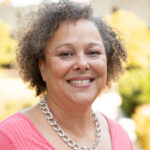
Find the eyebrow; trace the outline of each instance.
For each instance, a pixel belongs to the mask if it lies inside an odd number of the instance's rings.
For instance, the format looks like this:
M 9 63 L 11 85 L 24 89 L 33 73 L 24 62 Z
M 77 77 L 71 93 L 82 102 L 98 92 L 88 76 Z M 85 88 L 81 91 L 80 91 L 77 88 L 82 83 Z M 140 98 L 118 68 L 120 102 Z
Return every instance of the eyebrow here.
M 104 48 L 104 46 L 102 44 L 98 43 L 91 42 L 87 44 L 89 45 L 86 47 L 94 46 L 98 46 L 102 48 Z M 63 44 L 62 44 L 56 47 L 55 49 L 57 49 L 64 46 L 72 46 L 74 44 L 69 43 L 65 43 Z
M 72 46 L 72 44 L 70 43 L 65 43 L 63 44 L 62 44 L 56 47 L 55 49 L 57 49 L 64 46 Z
M 89 46 L 98 46 L 102 48 L 104 48 L 103 44 L 99 43 L 94 43 L 92 42 L 87 45 Z

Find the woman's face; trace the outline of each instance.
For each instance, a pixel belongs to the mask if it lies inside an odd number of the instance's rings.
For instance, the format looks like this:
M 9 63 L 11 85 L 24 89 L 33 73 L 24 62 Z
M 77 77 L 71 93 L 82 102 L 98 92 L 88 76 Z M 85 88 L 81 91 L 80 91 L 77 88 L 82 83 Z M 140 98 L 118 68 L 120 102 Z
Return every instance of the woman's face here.
M 66 102 L 68 103 L 81 104 L 92 103 L 96 97 L 104 87 L 106 83 L 107 77 L 107 62 L 104 45 L 103 44 L 102 38 L 93 22 L 85 19 L 81 19 L 76 22 L 65 22 L 61 24 L 50 41 L 47 42 L 45 58 L 45 61 L 41 60 L 39 61 L 39 65 L 42 75 L 43 79 L 46 83 L 48 96 L 52 98 L 54 101 L 58 101 L 63 104 Z

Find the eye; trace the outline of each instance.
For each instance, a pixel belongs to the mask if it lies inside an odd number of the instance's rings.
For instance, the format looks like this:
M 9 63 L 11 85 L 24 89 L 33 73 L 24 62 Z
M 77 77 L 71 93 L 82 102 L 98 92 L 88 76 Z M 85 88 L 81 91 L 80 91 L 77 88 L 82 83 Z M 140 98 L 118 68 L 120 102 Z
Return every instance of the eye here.
M 100 52 L 95 50 L 91 50 L 93 51 L 89 51 L 87 54 L 93 57 L 96 56 L 100 55 Z
M 69 58 L 73 56 L 73 53 L 71 52 L 65 51 L 67 52 L 61 52 L 59 56 L 62 58 Z

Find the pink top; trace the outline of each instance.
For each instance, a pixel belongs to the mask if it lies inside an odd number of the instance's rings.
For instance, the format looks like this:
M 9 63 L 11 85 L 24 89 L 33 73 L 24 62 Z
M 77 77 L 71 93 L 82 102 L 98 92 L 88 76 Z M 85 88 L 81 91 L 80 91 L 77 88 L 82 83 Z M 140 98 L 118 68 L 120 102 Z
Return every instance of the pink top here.
M 0 123 L 0 150 L 56 150 L 52 145 L 52 144 L 48 142 L 38 130 L 35 126 L 31 121 L 31 120 L 24 115 L 22 113 L 18 112 Z M 133 150 L 133 148 L 130 140 L 129 139 L 127 134 L 123 129 L 117 122 L 107 118 L 108 117 L 104 117 L 107 119 L 111 136 L 112 148 L 112 150 Z

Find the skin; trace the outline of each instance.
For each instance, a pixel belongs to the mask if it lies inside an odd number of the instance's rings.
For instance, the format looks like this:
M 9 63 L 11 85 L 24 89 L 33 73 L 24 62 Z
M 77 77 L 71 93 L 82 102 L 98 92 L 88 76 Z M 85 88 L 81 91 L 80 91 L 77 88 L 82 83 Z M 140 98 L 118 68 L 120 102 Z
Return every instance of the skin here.
M 40 60 L 40 68 L 42 75 L 43 79 L 46 83 L 47 87 L 48 99 L 51 99 L 60 106 L 66 103 L 68 110 L 70 107 L 76 107 L 85 108 L 90 105 L 99 93 L 104 87 L 106 83 L 107 73 L 107 60 L 103 44 L 102 39 L 97 29 L 93 23 L 87 20 L 80 20 L 75 23 L 73 22 L 67 24 L 67 22 L 63 23 L 60 27 L 56 32 L 53 38 L 47 43 L 45 61 Z M 70 84 L 66 81 L 75 79 L 74 80 L 94 79 L 95 80 L 86 86 L 79 85 L 73 86 L 73 84 Z M 85 26 L 86 23 L 86 28 Z
M 81 19 L 75 22 L 66 22 L 62 23 L 51 39 L 47 43 L 45 51 L 45 60 L 39 59 L 39 66 L 43 80 L 46 82 L 47 90 L 47 102 L 51 110 L 55 115 L 57 121 L 69 136 L 77 142 L 77 143 L 85 146 L 88 142 L 90 146 L 95 140 L 95 127 L 91 113 L 91 105 L 100 92 L 104 89 L 106 83 L 107 75 L 107 60 L 102 38 L 96 27 L 94 23 L 85 19 Z M 40 132 L 44 135 L 46 139 L 50 140 L 57 149 L 70 149 L 60 139 L 56 134 L 50 127 L 46 120 L 42 115 L 39 105 L 23 112 L 26 116 L 30 118 L 36 126 Z M 111 147 L 110 137 L 106 120 L 99 114 L 100 123 L 104 130 L 102 132 L 105 138 L 102 140 L 102 144 L 101 148 L 109 150 Z M 43 124 L 39 123 L 39 117 Z M 46 132 L 50 131 L 51 135 Z M 38 119 L 34 119 L 38 116 Z

